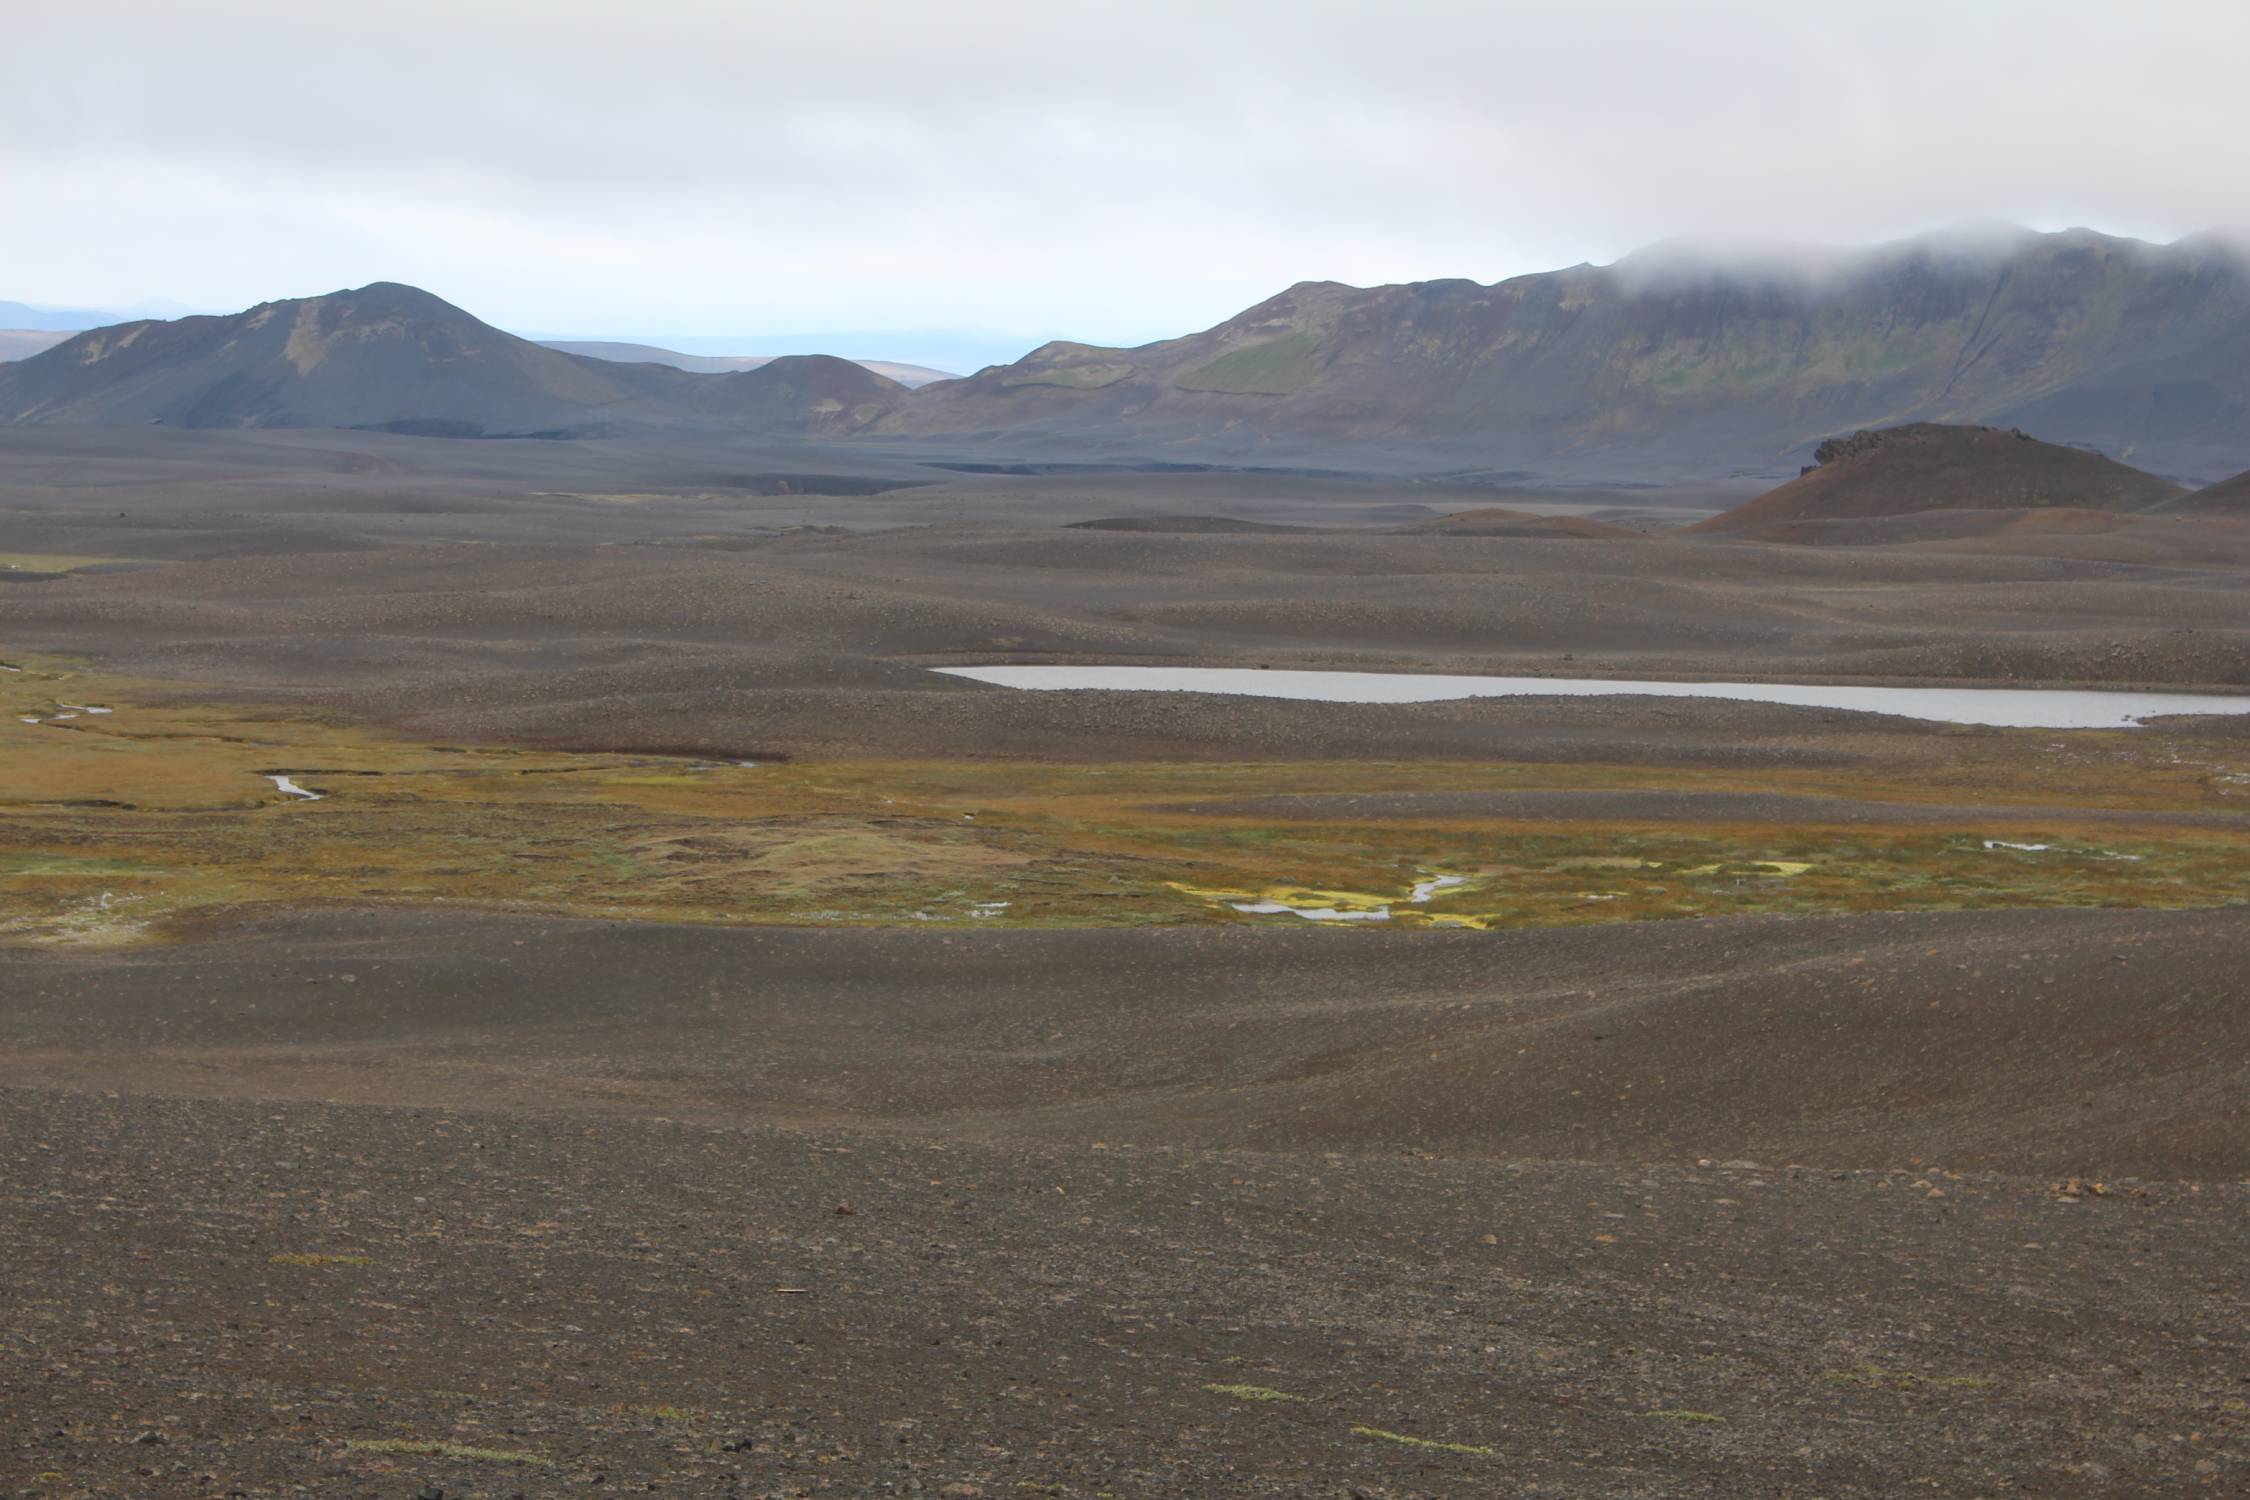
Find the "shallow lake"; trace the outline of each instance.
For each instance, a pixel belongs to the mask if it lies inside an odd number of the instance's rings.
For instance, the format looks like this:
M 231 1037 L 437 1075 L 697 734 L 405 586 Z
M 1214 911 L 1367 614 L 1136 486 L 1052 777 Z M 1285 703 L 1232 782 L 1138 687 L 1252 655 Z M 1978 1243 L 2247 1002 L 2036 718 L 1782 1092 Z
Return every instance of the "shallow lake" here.
M 1394 704 L 1505 696 L 1647 696 L 1712 698 L 1887 714 L 1938 722 L 2008 728 L 2085 729 L 2130 727 L 2153 715 L 2250 714 L 2250 696 L 2093 690 L 1878 687 L 1811 684 L 1645 681 L 1235 668 L 1040 665 L 935 668 L 945 674 L 1006 687 L 1036 690 L 1114 690 L 1192 692 L 1345 703 Z

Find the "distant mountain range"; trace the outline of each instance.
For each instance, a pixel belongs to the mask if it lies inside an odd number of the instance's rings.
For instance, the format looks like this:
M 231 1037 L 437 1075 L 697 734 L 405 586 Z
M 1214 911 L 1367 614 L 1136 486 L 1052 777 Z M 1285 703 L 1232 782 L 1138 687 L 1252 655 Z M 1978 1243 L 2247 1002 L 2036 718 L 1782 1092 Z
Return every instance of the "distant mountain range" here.
M 72 331 L 30 330 L 0 327 L 0 362 L 24 359 L 53 347 L 72 336 Z
M 19 331 L 54 331 L 69 332 L 113 324 L 124 320 L 123 315 L 113 312 L 78 309 L 49 309 L 0 299 L 0 330 Z
M 696 373 L 730 373 L 757 369 L 785 356 L 718 356 L 690 354 L 647 344 L 600 340 L 538 340 L 545 347 L 578 356 L 622 362 L 657 363 Z M 885 360 L 860 360 L 852 362 L 911 389 L 938 381 L 958 378 L 952 373 L 917 365 Z
M 859 430 L 896 407 L 907 388 L 857 365 L 824 356 L 785 356 L 733 374 L 697 375 L 665 365 L 587 358 L 516 338 L 417 288 L 377 282 L 355 290 L 259 305 L 239 314 L 126 323 L 80 333 L 44 352 L 0 368 L 0 422 L 102 425 L 153 424 L 186 427 L 349 427 L 440 437 L 597 435 L 697 420 L 774 434 L 831 435 Z
M 1017 362 L 935 388 L 882 425 L 887 432 L 1041 434 L 1064 443 L 1236 455 L 1390 449 L 1434 465 L 1561 477 L 1678 479 L 1784 472 L 1841 431 L 1920 420 L 2017 426 L 2185 479 L 2213 478 L 2250 464 L 2250 261 L 2209 237 L 2158 246 L 2087 232 L 1935 235 L 1863 251 L 1718 253 L 1663 246 L 1607 267 L 1582 266 L 1497 282 L 1439 281 L 1367 288 L 1305 282 L 1207 331 L 1130 350 L 1052 343 Z
M 696 358 L 646 346 L 539 345 L 498 331 L 428 294 L 392 284 L 261 306 L 240 315 L 102 328 L 0 369 L 0 422 L 161 422 L 182 425 L 354 426 L 434 433 L 603 433 L 694 423 L 934 444 L 1051 460 L 1319 467 L 1568 481 L 1677 481 L 1790 474 L 1826 439 L 1861 428 L 1921 422 L 2011 427 L 2195 484 L 2250 468 L 2250 261 L 2208 236 L 2160 246 L 2094 234 L 2003 231 L 1930 236 L 1867 250 L 1722 253 L 1682 245 L 1493 284 L 1441 281 L 1369 288 L 1306 282 L 1206 331 L 1127 350 L 1054 342 L 1013 363 L 915 389 L 839 360 L 700 373 Z M 706 389 L 775 371 L 762 385 Z
M 43 309 L 19 302 L 0 300 L 0 363 L 24 359 L 59 344 L 76 333 L 138 320 L 117 313 L 78 309 Z M 655 363 L 697 373 L 729 373 L 756 369 L 784 355 L 700 355 L 647 344 L 606 340 L 538 340 L 545 347 L 584 357 L 627 363 Z M 916 364 L 884 360 L 859 360 L 858 364 L 910 388 L 956 377 L 954 373 Z

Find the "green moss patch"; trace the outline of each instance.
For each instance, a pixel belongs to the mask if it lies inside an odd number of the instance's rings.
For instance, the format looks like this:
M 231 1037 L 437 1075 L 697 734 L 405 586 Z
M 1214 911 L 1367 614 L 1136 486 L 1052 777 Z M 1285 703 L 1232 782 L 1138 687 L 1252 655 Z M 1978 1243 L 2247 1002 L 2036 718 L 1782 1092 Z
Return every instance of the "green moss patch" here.
M 1351 1428 L 1353 1436 L 1379 1440 L 1416 1448 L 1468 1455 L 1489 1455 L 1493 1450 L 1484 1446 L 1446 1442 L 1393 1432 L 1362 1425 Z
M 550 1466 L 551 1461 L 529 1450 L 488 1448 L 451 1441 L 396 1438 L 392 1439 L 354 1439 L 346 1441 L 345 1446 L 354 1451 L 380 1454 L 442 1457 L 470 1461 L 532 1466 Z
M 1204 1391 L 1227 1396 L 1239 1400 L 1258 1402 L 1301 1402 L 1304 1398 L 1285 1392 L 1257 1385 L 1213 1383 L 1203 1386 Z
M 1991 1378 L 1971 1375 L 1934 1376 L 1886 1368 L 1872 1364 L 1863 1364 L 1852 1369 L 1828 1372 L 1826 1378 L 1831 1382 L 1909 1391 L 1923 1389 L 1980 1390 L 1992 1387 L 1995 1383 Z
M 1095 363 L 1029 371 L 1005 377 L 1001 382 L 1003 388 L 1045 387 L 1076 391 L 1091 391 L 1118 383 L 1132 374 L 1133 366 L 1120 363 Z
M 1174 379 L 1174 386 L 1184 390 L 1234 394 L 1285 395 L 1300 391 L 1316 380 L 1321 372 L 1318 356 L 1320 341 L 1315 334 L 1300 332 L 1230 352 Z

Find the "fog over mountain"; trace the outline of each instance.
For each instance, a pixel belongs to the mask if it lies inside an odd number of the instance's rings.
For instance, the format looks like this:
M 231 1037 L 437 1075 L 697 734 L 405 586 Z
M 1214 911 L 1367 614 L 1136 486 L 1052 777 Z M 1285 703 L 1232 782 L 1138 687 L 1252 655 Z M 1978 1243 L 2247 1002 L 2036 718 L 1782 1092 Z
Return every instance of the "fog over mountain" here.
M 16 1 L 1 35 L 0 391 L 0 1477 L 17 1500 L 237 1497 L 1374 1500 L 2250 1495 L 2250 465 L 2250 7 L 2241 0 L 1078 0 Z
M 2233 60 L 2250 44 L 2250 10 L 2197 0 L 2130 15 L 2096 0 L 1681 7 L 1636 0 L 1603 10 L 1407 0 L 1373 33 L 1357 7 L 1161 0 L 1117 7 L 725 7 L 661 0 L 631 20 L 595 0 L 556 0 L 530 28 L 510 5 L 399 0 L 383 26 L 311 12 L 280 28 L 257 0 L 179 7 L 124 0 L 12 17 L 20 68 L 0 100 L 9 163 L 0 291 L 31 308 L 253 307 L 331 298 L 335 287 L 413 286 L 472 320 L 483 360 L 411 390 L 412 360 L 470 332 L 392 340 L 380 318 L 315 371 L 254 339 L 144 334 L 127 361 L 40 357 L 27 312 L 0 393 L 5 420 L 394 424 L 487 433 L 768 421 L 796 430 L 799 394 L 833 388 L 853 440 L 1000 447 L 1060 457 L 1636 480 L 1789 475 L 1825 438 L 1910 420 L 2014 426 L 2191 483 L 2245 468 L 2243 228 L 2250 157 L 2214 146 L 2250 134 Z M 755 400 L 722 402 L 609 343 L 658 349 L 655 364 L 711 377 L 713 359 L 842 357 L 910 387 L 943 370 L 971 377 L 901 393 L 805 365 Z M 735 329 L 932 330 L 743 344 Z M 494 342 L 497 329 L 535 330 L 565 351 Z
M 1239 460 L 1360 448 L 1418 456 L 1425 464 L 1656 480 L 1779 472 L 1839 432 L 1910 421 L 2010 424 L 2192 481 L 2235 473 L 2250 456 L 2250 259 L 2210 235 L 2159 246 L 2082 231 L 2045 235 L 1980 226 L 1871 248 L 1738 252 L 1675 242 L 1604 267 L 1580 266 L 1482 286 L 1464 279 L 1371 288 L 1304 282 L 1202 333 L 1128 350 L 1053 343 L 1018 363 L 933 389 L 884 423 L 886 430 L 924 433 L 1016 431 L 1064 444 L 1189 447 Z
M 794 356 L 721 372 L 658 348 L 541 345 L 510 336 L 431 294 L 395 284 L 261 305 L 239 315 L 100 329 L 0 371 L 0 423 L 371 427 L 436 435 L 607 434 L 686 426 L 758 434 L 845 437 L 1069 461 L 1197 463 L 1588 481 L 1669 482 L 1784 476 L 1841 433 L 1911 422 L 2020 426 L 2044 441 L 2080 446 L 2180 483 L 2207 483 L 2250 467 L 2250 259 L 2210 235 L 2161 246 L 2084 231 L 2050 234 L 1982 227 L 1863 249 L 1738 253 L 1673 242 L 1606 267 L 1581 265 L 1485 285 L 1464 279 L 1371 287 L 1302 282 L 1206 330 L 1131 348 L 1052 342 L 1016 362 L 914 390 L 868 367 L 827 356 Z
M 376 27 L 347 12 L 294 12 L 283 27 L 258 0 L 118 4 L 19 8 L 9 21 L 13 69 L 0 108 L 8 155 L 0 295 L 49 305 L 129 308 L 154 295 L 216 310 L 387 279 L 426 287 L 501 327 L 625 338 L 708 354 L 675 338 L 775 328 L 1024 330 L 1127 346 L 1206 326 L 1306 278 L 1373 286 L 1462 276 L 1481 283 L 1620 255 L 1670 236 L 1869 244 L 1979 217 L 2165 239 L 2243 221 L 2250 157 L 2222 146 L 2250 134 L 2235 61 L 2250 47 L 2250 10 L 2218 0 L 2129 9 L 2091 0 L 1677 6 L 1637 0 L 1595 9 L 1409 0 L 1374 20 L 1359 6 L 1149 0 L 1130 7 L 1042 7 L 974 0 L 940 8 L 656 5 L 629 16 L 590 0 L 555 0 L 529 26 L 515 5 L 399 0 Z M 822 351 L 973 369 L 920 349 L 862 346 Z

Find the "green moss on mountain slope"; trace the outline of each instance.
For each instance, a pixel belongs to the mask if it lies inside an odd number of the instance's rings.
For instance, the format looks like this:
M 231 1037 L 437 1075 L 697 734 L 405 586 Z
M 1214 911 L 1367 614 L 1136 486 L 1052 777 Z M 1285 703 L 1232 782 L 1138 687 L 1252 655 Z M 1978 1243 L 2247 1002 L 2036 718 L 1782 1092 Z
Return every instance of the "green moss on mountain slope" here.
M 1238 349 L 1175 377 L 1174 384 L 1182 390 L 1233 394 L 1290 395 L 1310 385 L 1321 374 L 1320 339 L 1310 332 L 1296 332 L 1274 340 Z

